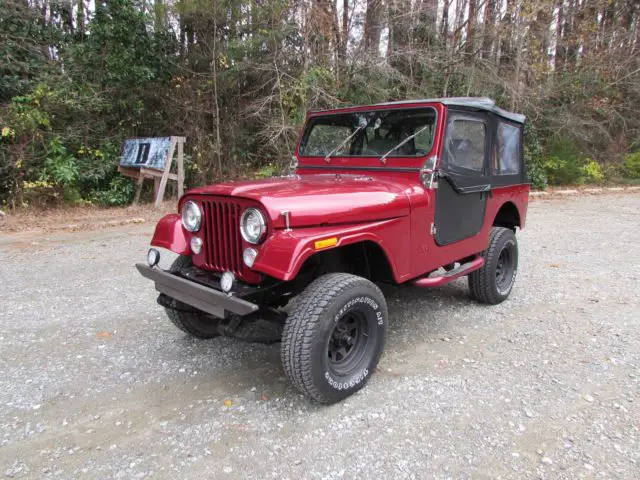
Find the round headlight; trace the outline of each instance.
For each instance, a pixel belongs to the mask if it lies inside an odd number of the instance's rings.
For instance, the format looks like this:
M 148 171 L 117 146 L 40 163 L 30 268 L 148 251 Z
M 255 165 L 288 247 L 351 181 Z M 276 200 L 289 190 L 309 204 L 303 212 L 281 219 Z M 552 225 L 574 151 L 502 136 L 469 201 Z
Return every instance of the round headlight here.
M 240 226 L 241 233 L 244 240 L 252 244 L 258 244 L 263 240 L 266 233 L 266 220 L 263 214 L 257 208 L 247 208 L 241 217 Z
M 185 229 L 190 232 L 196 232 L 200 229 L 202 217 L 202 214 L 200 209 L 196 203 L 192 201 L 188 201 L 183 205 L 182 212 L 182 223 Z

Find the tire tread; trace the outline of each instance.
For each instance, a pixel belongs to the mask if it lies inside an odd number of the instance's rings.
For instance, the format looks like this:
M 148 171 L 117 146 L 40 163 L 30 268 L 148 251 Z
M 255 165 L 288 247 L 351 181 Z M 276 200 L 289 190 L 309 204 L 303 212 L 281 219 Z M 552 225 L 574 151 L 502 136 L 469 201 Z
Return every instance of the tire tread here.
M 494 305 L 501 302 L 506 298 L 499 295 L 495 288 L 495 273 L 492 267 L 500 254 L 502 239 L 506 236 L 515 236 L 514 232 L 510 229 L 501 227 L 492 227 L 489 238 L 488 248 L 481 254 L 485 261 L 484 265 L 479 269 L 473 272 L 468 275 L 468 280 L 471 296 L 476 300 L 482 303 Z
M 314 385 L 312 373 L 312 349 L 318 327 L 322 316 L 335 299 L 347 290 L 360 285 L 372 290 L 377 297 L 382 299 L 383 306 L 386 312 L 386 305 L 383 294 L 378 287 L 367 279 L 346 273 L 330 273 L 322 276 L 311 282 L 296 300 L 295 305 L 284 326 L 281 348 L 281 360 L 286 375 L 299 390 L 316 401 L 323 403 L 332 403 L 335 399 L 324 394 Z

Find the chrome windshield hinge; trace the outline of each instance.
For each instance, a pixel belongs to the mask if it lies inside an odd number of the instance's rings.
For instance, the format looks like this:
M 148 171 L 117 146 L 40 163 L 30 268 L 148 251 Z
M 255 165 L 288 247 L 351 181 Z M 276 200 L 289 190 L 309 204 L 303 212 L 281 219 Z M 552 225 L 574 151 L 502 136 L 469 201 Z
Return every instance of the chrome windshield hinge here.
M 430 228 L 430 233 L 433 237 L 436 233 L 436 227 L 434 223 L 431 223 Z

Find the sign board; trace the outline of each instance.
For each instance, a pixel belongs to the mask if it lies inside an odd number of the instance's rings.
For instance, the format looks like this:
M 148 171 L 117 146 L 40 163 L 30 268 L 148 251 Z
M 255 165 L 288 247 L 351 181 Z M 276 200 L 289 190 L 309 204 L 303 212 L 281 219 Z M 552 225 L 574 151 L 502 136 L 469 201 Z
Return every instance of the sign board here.
M 122 149 L 120 164 L 123 167 L 140 168 L 142 167 L 160 170 L 164 170 L 172 140 L 172 137 L 148 137 L 144 138 L 138 138 L 125 140 Z
M 125 141 L 121 149 L 122 153 L 118 170 L 121 174 L 137 179 L 137 187 L 134 199 L 134 205 L 138 203 L 144 179 L 154 179 L 154 185 L 155 207 L 159 208 L 163 199 L 168 180 L 176 181 L 178 186 L 177 193 L 179 199 L 184 193 L 184 145 L 186 138 L 177 136 L 169 137 L 154 137 L 130 139 Z M 177 149 L 177 173 L 171 173 L 171 166 Z

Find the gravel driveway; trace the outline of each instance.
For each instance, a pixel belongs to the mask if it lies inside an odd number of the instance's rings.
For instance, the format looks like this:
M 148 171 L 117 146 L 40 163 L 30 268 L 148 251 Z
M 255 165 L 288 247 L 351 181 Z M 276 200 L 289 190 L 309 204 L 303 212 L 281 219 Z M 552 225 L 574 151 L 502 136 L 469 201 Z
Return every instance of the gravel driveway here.
M 20 478 L 165 478 L 169 479 L 298 478 L 640 478 L 640 194 L 626 193 L 532 202 L 526 229 L 520 233 L 520 272 L 510 300 L 496 307 L 481 306 L 469 300 L 465 278 L 435 290 L 387 287 L 391 323 L 385 355 L 367 388 L 340 404 L 324 407 L 309 403 L 289 385 L 279 364 L 279 345 L 263 346 L 223 338 L 200 342 L 186 337 L 166 321 L 151 284 L 134 272 L 133 263 L 144 259 L 153 225 L 149 223 L 98 231 L 32 236 L 26 233 L 0 236 L 0 476 Z

